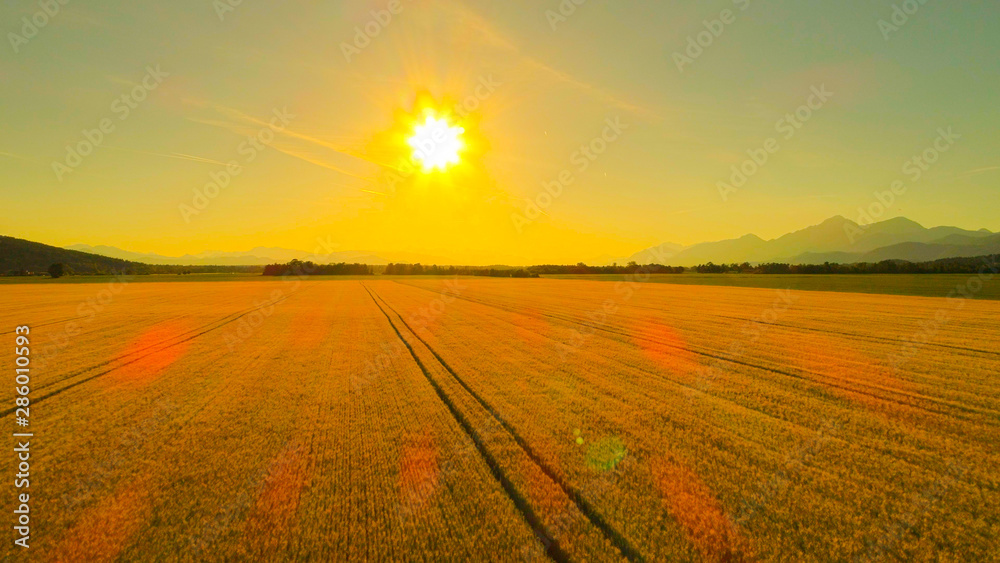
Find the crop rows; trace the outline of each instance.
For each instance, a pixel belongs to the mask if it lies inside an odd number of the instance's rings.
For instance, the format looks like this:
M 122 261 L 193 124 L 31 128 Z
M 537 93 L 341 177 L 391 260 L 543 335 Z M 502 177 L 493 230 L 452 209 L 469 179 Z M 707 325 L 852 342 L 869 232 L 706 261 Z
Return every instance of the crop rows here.
M 56 342 L 32 375 L 33 472 L 34 554 L 44 560 L 554 560 L 558 561 L 990 559 L 1000 532 L 1000 398 L 999 303 L 910 297 L 558 280 L 431 279 L 385 280 L 129 284 L 93 314 L 83 304 L 100 292 L 101 285 L 8 286 L 0 297 L 0 331 L 29 323 L 35 347 Z M 13 472 L 11 456 L 5 456 L 0 471 Z M 79 323 L 80 331 L 66 337 L 69 322 Z

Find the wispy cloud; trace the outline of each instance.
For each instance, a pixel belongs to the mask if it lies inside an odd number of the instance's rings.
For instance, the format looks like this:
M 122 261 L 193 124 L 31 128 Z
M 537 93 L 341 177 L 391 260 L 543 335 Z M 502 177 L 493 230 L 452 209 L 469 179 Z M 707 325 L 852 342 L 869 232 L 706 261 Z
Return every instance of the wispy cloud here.
M 465 24 L 473 28 L 488 44 L 517 55 L 522 63 L 534 69 L 542 72 L 559 82 L 570 86 L 587 94 L 596 99 L 641 117 L 659 120 L 661 116 L 656 111 L 625 99 L 618 95 L 600 86 L 588 83 L 554 67 L 530 55 L 525 54 L 512 40 L 505 36 L 485 19 L 471 9 L 456 2 L 447 2 L 446 5 L 463 19 Z
M 971 170 L 957 175 L 958 178 L 964 178 L 973 176 L 981 174 L 988 172 L 1000 170 L 1000 166 L 992 166 Z
M 253 116 L 237 109 L 202 100 L 186 99 L 185 102 L 199 107 L 211 109 L 231 119 L 230 121 L 192 117 L 188 119 L 196 122 L 227 129 L 241 135 L 253 135 L 256 129 L 271 126 L 270 121 Z M 334 153 L 349 157 L 367 164 L 384 165 L 352 149 L 325 139 L 296 130 L 289 126 L 274 132 L 286 140 L 294 140 L 325 149 Z M 326 168 L 358 179 L 371 180 L 361 172 L 353 171 L 344 166 L 332 163 L 328 160 L 308 151 L 304 151 L 287 142 L 276 141 L 270 145 L 280 152 L 312 164 Z
M 18 160 L 29 162 L 36 164 L 40 164 L 40 161 L 29 157 L 8 152 L 4 151 L 0 151 L 0 156 L 2 156 Z
M 186 160 L 203 163 L 225 166 L 227 163 L 216 160 L 180 153 L 164 153 L 113 146 L 106 146 L 106 148 L 117 150 L 167 158 Z
M 285 154 L 304 161 L 348 176 L 367 181 L 372 179 L 330 163 L 315 155 L 305 152 L 295 150 L 286 146 L 275 144 L 271 146 L 276 150 Z

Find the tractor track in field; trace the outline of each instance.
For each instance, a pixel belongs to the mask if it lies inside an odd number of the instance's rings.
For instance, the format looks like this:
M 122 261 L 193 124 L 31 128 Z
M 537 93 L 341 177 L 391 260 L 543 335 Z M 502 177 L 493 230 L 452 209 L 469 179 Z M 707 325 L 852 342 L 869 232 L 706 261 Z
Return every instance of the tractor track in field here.
M 813 380 L 799 375 L 791 374 L 764 366 L 732 360 L 725 358 L 693 351 L 694 353 L 745 366 L 785 376 L 808 383 L 823 384 Z M 630 366 L 630 368 L 657 378 L 674 385 L 698 393 L 704 393 L 693 386 L 664 377 L 660 374 L 637 366 Z M 502 307 L 498 305 L 459 296 L 454 297 L 479 304 L 490 308 L 515 314 L 519 316 L 525 316 L 522 312 Z M 736 403 L 726 399 L 720 399 L 729 404 L 751 411 L 772 419 L 788 422 L 764 411 Z M 585 326 L 591 326 L 580 321 L 542 314 L 551 318 Z M 909 403 L 892 400 L 872 394 L 862 393 L 870 396 L 906 406 L 913 406 Z M 935 413 L 947 417 L 953 416 L 953 413 L 942 413 L 923 407 L 915 406 L 916 408 L 931 413 Z M 399 282 L 394 280 L 394 282 L 404 286 L 436 293 L 432 290 Z M 891 451 L 882 452 L 881 450 L 874 449 L 881 453 L 885 453 L 898 460 L 903 461 L 902 457 Z M 794 426 L 807 430 L 816 430 L 811 428 L 791 422 Z M 562 342 L 551 337 L 544 337 L 558 344 L 562 344 Z M 935 474 L 944 477 L 942 473 L 935 472 Z M 617 334 L 625 334 L 612 331 L 608 331 Z M 682 348 L 674 346 L 675 350 Z M 507 324 L 514 324 L 506 320 Z
M 186 331 L 178 335 L 172 336 L 139 349 L 129 352 L 90 366 L 76 370 L 65 375 L 60 379 L 39 387 L 39 390 L 53 386 L 79 375 L 137 354 L 162 345 L 172 340 L 183 337 L 220 321 L 214 320 L 208 323 Z M 181 315 L 173 319 L 169 319 L 172 321 L 190 316 L 191 315 Z M 228 315 L 222 319 L 227 318 L 232 315 Z
M 832 334 L 866 342 L 876 341 L 900 345 L 905 345 L 910 343 L 906 340 L 876 335 L 867 335 L 821 328 L 810 327 L 774 322 L 768 322 L 750 318 L 712 313 L 708 313 L 710 317 L 741 321 L 748 323 L 755 322 L 762 325 L 779 327 L 797 330 L 816 332 L 823 334 Z M 948 350 L 956 350 L 971 352 L 970 356 L 977 354 L 989 356 L 1000 356 L 1000 352 L 946 344 L 929 342 L 921 344 L 923 346 L 941 348 Z M 662 313 L 663 309 L 652 306 L 630 303 L 623 306 L 639 309 L 657 311 Z
M 32 329 L 58 324 L 64 322 L 69 322 L 84 319 L 89 316 L 74 316 L 48 322 L 44 323 L 40 323 L 32 325 L 27 325 Z M 10 334 L 14 334 L 16 330 L 9 330 L 11 331 L 0 332 L 0 336 Z
M 232 323 L 260 308 L 256 304 L 254 307 L 228 315 L 185 332 L 180 335 L 169 338 L 136 351 L 130 352 L 75 372 L 59 380 L 61 382 L 140 353 L 152 348 L 157 348 L 144 355 L 137 357 L 106 370 L 89 376 L 63 386 L 48 393 L 32 399 L 31 404 L 34 405 L 68 390 L 142 360 L 154 354 L 192 340 Z M 275 305 L 304 290 L 303 288 L 266 303 L 264 306 Z M 8 416 L 16 411 L 16 406 L 0 411 L 0 419 Z M 156 347 L 167 342 L 171 343 L 161 347 Z
M 878 390 L 920 401 L 924 401 L 939 405 L 943 405 L 964 412 L 1000 418 L 1000 412 L 990 409 L 969 406 L 924 396 L 916 396 L 906 392 L 874 386 L 860 382 L 853 382 L 860 388 L 854 388 L 794 373 L 771 366 L 725 357 L 719 352 L 698 347 L 685 347 L 614 329 L 591 324 L 572 317 L 542 312 L 541 316 L 632 339 L 650 342 L 677 350 L 688 352 L 707 358 L 770 372 L 797 380 L 829 387 L 843 391 L 854 393 L 943 416 L 956 416 L 956 414 L 878 394 L 872 390 Z M 455 298 L 518 315 L 524 315 L 519 311 L 493 303 L 461 296 L 454 296 Z M 434 293 L 434 290 L 395 281 L 401 285 Z M 807 370 L 801 370 L 808 374 L 822 378 L 826 376 Z
M 515 442 L 545 475 L 556 484 L 577 508 L 618 550 L 625 560 L 641 562 L 645 560 L 639 551 L 629 543 L 625 537 L 601 516 L 599 512 L 585 499 L 581 493 L 563 480 L 533 449 L 509 422 L 505 419 L 483 398 L 468 385 L 427 342 L 414 331 L 400 314 L 380 296 L 376 299 L 377 292 L 365 287 L 377 305 L 379 300 L 396 316 L 402 324 L 433 356 L 438 362 L 467 393 L 497 422 L 511 435 Z M 402 340 L 401 335 L 384 309 L 379 306 Z M 443 392 L 436 383 L 432 382 L 440 396 Z M 415 353 L 404 339 L 404 343 L 417 360 Z M 421 368 L 429 380 L 432 379 L 421 363 Z
M 906 340 L 875 335 L 866 335 L 848 332 L 773 322 L 765 322 L 754 319 L 714 313 L 708 313 L 712 317 L 749 322 L 757 322 L 762 325 L 775 326 L 797 330 L 811 331 L 826 334 L 834 334 L 865 341 L 879 341 L 903 345 L 908 344 Z M 992 356 L 1000 356 L 1000 352 L 946 344 L 927 342 L 923 346 L 958 350 Z M 661 312 L 664 310 L 653 306 L 629 303 L 622 306 Z M 409 286 L 424 289 L 418 286 L 396 282 Z M 808 290 L 791 290 L 793 291 L 808 292 Z M 921 297 L 919 296 L 903 296 L 907 297 Z
M 852 380 L 857 388 L 828 381 L 826 375 L 808 370 L 800 369 L 806 374 L 819 377 L 809 377 L 773 366 L 727 357 L 714 350 L 691 346 L 686 347 L 623 331 L 595 325 L 570 317 L 562 317 L 558 315 L 546 315 L 552 318 L 636 340 L 641 340 L 676 350 L 684 351 L 708 358 L 770 372 L 787 377 L 848 392 L 855 393 L 944 416 L 954 416 L 955 414 L 927 406 L 913 403 L 877 393 L 879 391 L 908 398 L 915 401 L 926 401 L 936 406 L 943 405 L 966 413 L 987 414 L 1000 417 L 1000 412 L 994 410 L 957 404 L 939 399 Z
M 536 535 L 544 540 L 543 543 L 546 547 L 546 554 L 553 560 L 559 562 L 570 562 L 569 558 L 559 545 L 557 540 L 551 536 L 538 516 L 523 497 L 518 493 L 510 478 L 505 475 L 496 459 L 487 449 L 483 439 L 435 379 L 431 376 L 429 371 L 403 336 L 399 329 L 368 287 L 361 284 L 390 325 L 438 396 L 473 443 L 495 478 L 518 510 L 529 524 Z
M 29 325 L 31 329 L 43 327 L 66 322 L 78 321 L 92 317 L 94 315 L 76 315 L 55 320 L 43 323 L 33 324 L 35 325 Z M 13 334 L 15 330 L 0 332 L 0 336 L 9 334 Z M 79 304 L 84 304 L 88 302 L 83 301 Z
M 73 372 L 60 379 L 61 382 L 81 374 L 143 352 L 151 349 L 158 348 L 151 353 L 155 353 L 214 330 L 239 319 L 259 309 L 280 303 L 295 294 L 303 290 L 299 290 L 274 300 L 244 310 L 240 310 L 223 317 L 185 331 L 177 335 L 166 338 L 160 341 L 115 357 L 110 359 Z M 166 346 L 160 346 L 176 339 L 176 341 Z M 218 325 L 206 330 L 202 330 L 216 324 Z M 176 318 L 183 318 L 191 315 L 183 315 Z M 198 333 L 188 338 L 183 338 L 194 333 Z
M 755 322 L 768 326 L 776 326 L 790 329 L 817 332 L 825 334 L 834 334 L 864 341 L 878 341 L 901 345 L 907 345 L 908 341 L 901 339 L 875 335 L 866 335 L 841 331 L 773 322 L 764 322 L 753 319 L 714 313 L 709 313 L 712 317 L 749 322 Z M 1000 356 L 1000 352 L 996 351 L 946 344 L 928 342 L 920 345 L 924 346 L 956 350 L 989 356 Z M 663 309 L 652 306 L 630 303 L 622 305 L 627 307 L 663 312 Z M 462 299 L 505 310 L 507 309 L 493 303 L 467 298 Z M 393 280 L 395 283 L 427 291 L 434 291 L 423 287 Z
M 749 322 L 756 322 L 762 325 L 769 326 L 774 326 L 798 330 L 816 332 L 824 334 L 834 334 L 848 337 L 859 340 L 870 341 L 877 341 L 901 345 L 905 345 L 909 343 L 907 341 L 893 338 L 875 335 L 862 335 L 854 333 L 802 326 L 773 322 L 768 322 L 751 319 L 746 319 L 739 317 L 715 314 L 714 316 L 724 318 Z M 939 343 L 927 343 L 922 345 L 930 347 L 934 347 L 971 352 L 978 354 L 993 356 L 1000 356 L 1000 352 L 979 349 Z
M 84 315 L 80 316 L 73 316 L 43 323 L 29 324 L 29 328 L 34 329 L 61 323 L 68 323 L 74 321 L 79 321 L 93 317 L 95 315 Z M 0 336 L 8 334 L 14 334 L 17 329 L 4 332 L 0 332 Z M 188 315 L 180 315 L 182 317 Z
M 698 390 L 695 386 L 667 377 L 663 374 L 637 365 L 625 365 L 629 369 L 653 377 L 659 381 L 680 389 L 684 392 L 694 394 L 703 392 Z M 721 397 L 712 398 L 733 407 L 746 410 L 775 421 L 786 423 L 805 431 L 816 431 L 813 427 L 805 426 L 795 422 L 779 418 L 763 410 L 731 401 Z M 652 401 L 659 401 L 659 397 L 646 393 L 644 389 L 638 388 L 635 392 Z M 562 342 L 546 335 L 538 335 L 557 344 L 562 344 Z M 545 366 L 555 369 L 560 365 L 546 362 Z M 504 322 L 513 326 L 518 326 L 507 319 L 500 319 Z M 500 310 L 506 310 L 492 305 L 486 305 L 492 308 Z M 600 356 L 611 361 L 618 361 L 612 358 Z M 716 428 L 723 429 L 721 425 L 712 425 Z M 747 440 L 746 436 L 740 435 L 740 439 Z M 762 446 L 764 442 L 754 442 Z M 523 316 L 522 312 L 516 314 Z

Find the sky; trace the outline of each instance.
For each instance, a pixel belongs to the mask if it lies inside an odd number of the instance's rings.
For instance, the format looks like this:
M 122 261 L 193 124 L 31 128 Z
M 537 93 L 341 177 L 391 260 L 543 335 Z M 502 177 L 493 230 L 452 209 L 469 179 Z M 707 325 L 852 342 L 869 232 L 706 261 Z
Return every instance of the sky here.
M 170 255 L 271 246 L 311 251 L 363 251 L 463 264 L 571 263 L 625 257 L 659 242 L 687 244 L 756 234 L 767 239 L 839 216 L 880 220 L 902 215 L 926 225 L 1000 230 L 1000 113 L 996 93 L 1000 80 L 1000 5 L 990 1 L 896 0 L 719 0 L 692 2 L 382 0 L 261 2 L 253 0 L 145 1 L 8 0 L 0 8 L 0 206 L 0 233 L 59 246 L 82 243 Z M 428 106 L 465 131 L 460 164 L 430 174 L 408 168 L 407 131 Z

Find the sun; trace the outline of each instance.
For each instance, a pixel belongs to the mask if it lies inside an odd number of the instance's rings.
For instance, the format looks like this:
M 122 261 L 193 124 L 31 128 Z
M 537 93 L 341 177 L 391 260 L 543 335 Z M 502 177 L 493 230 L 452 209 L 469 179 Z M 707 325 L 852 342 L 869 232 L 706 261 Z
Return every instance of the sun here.
M 437 118 L 432 113 L 428 113 L 425 120 L 422 124 L 418 122 L 414 129 L 414 134 L 408 139 L 408 143 L 413 149 L 413 160 L 422 163 L 423 172 L 428 173 L 436 169 L 445 171 L 449 166 L 460 163 L 460 154 L 465 146 L 462 137 L 465 131 L 462 127 L 450 125 L 445 118 Z

